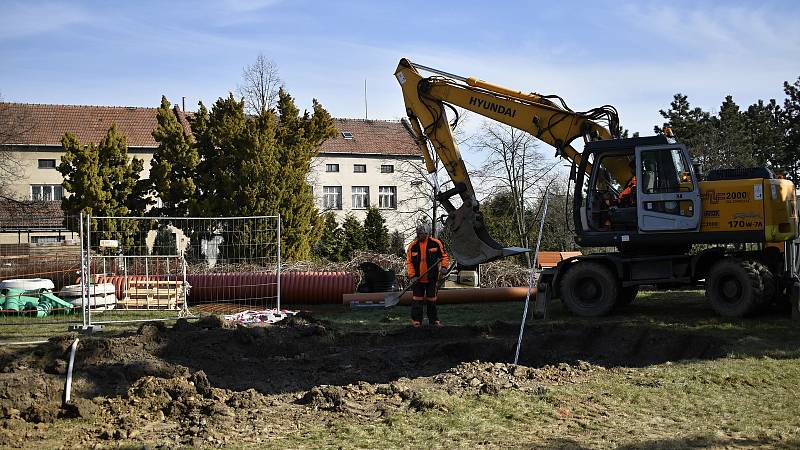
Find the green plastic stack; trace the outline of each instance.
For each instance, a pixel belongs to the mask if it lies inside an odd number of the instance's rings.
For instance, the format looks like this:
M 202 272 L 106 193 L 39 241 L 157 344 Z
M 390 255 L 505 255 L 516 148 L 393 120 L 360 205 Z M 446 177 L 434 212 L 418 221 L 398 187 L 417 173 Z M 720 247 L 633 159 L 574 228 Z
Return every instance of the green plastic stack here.
M 20 289 L 13 289 L 9 288 L 0 290 L 0 304 L 2 304 L 2 315 L 20 315 L 40 317 L 45 317 L 56 313 L 70 314 L 74 313 L 75 308 L 72 304 L 61 299 L 48 290 L 42 289 L 28 291 Z

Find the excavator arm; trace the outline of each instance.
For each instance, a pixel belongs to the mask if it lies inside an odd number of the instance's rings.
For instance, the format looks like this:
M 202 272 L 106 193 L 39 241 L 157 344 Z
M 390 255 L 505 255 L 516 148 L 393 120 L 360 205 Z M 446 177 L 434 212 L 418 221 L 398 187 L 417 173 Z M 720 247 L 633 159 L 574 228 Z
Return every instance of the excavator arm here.
M 527 132 L 556 149 L 557 154 L 575 164 L 579 164 L 581 155 L 570 143 L 581 137 L 588 141 L 613 138 L 610 129 L 618 135 L 619 123 L 616 111 L 612 106 L 605 106 L 585 112 L 576 112 L 569 109 L 560 97 L 520 92 L 473 78 L 465 78 L 413 63 L 403 58 L 397 68 L 395 75 L 402 88 L 407 114 L 429 174 L 437 170 L 427 143 L 435 151 L 454 184 L 454 188 L 439 194 L 438 199 L 448 213 L 447 224 L 453 233 L 454 248 L 450 250 L 458 263 L 465 265 L 475 265 L 530 250 L 516 247 L 505 248 L 490 237 L 486 229 L 473 186 L 453 135 L 446 111 L 450 105 L 457 106 Z M 463 204 L 457 209 L 449 199 L 456 195 L 460 196 Z M 434 73 L 429 77 L 423 77 L 419 71 Z M 607 122 L 607 129 L 597 122 Z

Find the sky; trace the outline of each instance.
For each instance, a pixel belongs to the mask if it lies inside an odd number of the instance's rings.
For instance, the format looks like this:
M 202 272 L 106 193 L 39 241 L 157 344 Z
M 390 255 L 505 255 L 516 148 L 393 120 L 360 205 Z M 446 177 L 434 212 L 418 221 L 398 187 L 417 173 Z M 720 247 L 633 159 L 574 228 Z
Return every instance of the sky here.
M 668 107 L 674 93 L 685 93 L 692 104 L 714 111 L 728 94 L 743 108 L 759 99 L 783 99 L 782 82 L 798 80 L 800 69 L 800 1 L 578 1 L 542 2 L 520 1 L 323 1 L 301 0 L 139 1 L 135 2 L 0 0 L 0 95 L 7 102 L 141 106 L 157 107 L 162 94 L 175 104 L 185 97 L 187 110 L 196 110 L 198 100 L 208 105 L 237 88 L 243 69 L 261 53 L 276 63 L 286 87 L 301 108 L 309 108 L 314 97 L 336 118 L 399 119 L 405 113 L 401 93 L 393 74 L 400 57 L 456 74 L 476 77 L 519 90 L 561 95 L 573 109 L 582 110 L 605 104 L 617 106 L 624 127 L 648 136 L 661 119 L 657 111 Z

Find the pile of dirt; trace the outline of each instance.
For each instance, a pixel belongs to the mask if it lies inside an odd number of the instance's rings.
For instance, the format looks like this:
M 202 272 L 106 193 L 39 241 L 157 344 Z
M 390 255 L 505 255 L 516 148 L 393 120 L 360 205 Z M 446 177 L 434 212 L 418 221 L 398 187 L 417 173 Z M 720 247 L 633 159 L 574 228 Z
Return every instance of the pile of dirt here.
M 598 372 L 603 372 L 608 370 L 601 366 L 597 366 L 581 361 L 576 365 L 563 363 L 535 368 L 499 362 L 495 363 L 475 361 L 461 364 L 444 373 L 433 377 L 433 381 L 444 386 L 451 395 L 480 394 L 496 395 L 503 390 L 510 389 L 540 392 L 543 388 L 543 384 L 554 385 L 579 382 Z
M 183 445 L 197 445 L 200 441 L 223 443 L 234 428 L 243 412 L 259 411 L 270 406 L 270 399 L 252 389 L 241 392 L 235 392 L 213 388 L 205 374 L 201 370 L 184 377 L 162 378 L 147 376 L 135 381 L 123 397 L 99 399 L 99 409 L 98 414 L 106 425 L 93 431 L 100 439 L 115 440 L 168 435 L 176 438 L 176 443 Z

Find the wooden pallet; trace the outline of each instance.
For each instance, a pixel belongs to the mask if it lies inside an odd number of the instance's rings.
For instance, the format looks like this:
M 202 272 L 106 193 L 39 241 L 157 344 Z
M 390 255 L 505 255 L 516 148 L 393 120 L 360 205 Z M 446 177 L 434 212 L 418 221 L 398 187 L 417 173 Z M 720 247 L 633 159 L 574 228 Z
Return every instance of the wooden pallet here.
M 133 309 L 157 309 L 178 310 L 183 304 L 183 282 L 171 280 L 129 280 L 127 289 L 123 300 L 117 302 L 118 308 Z

